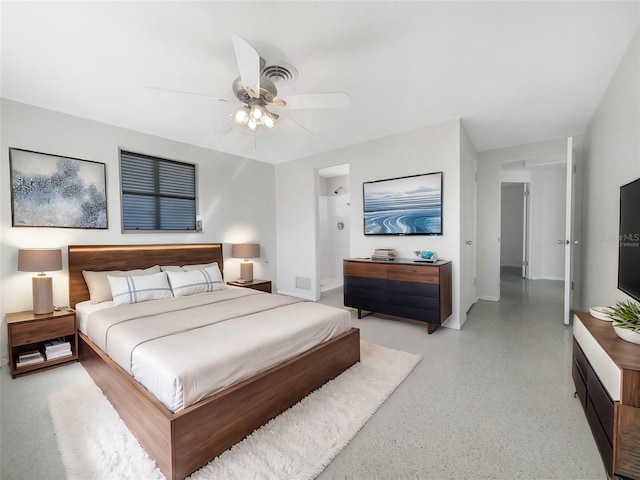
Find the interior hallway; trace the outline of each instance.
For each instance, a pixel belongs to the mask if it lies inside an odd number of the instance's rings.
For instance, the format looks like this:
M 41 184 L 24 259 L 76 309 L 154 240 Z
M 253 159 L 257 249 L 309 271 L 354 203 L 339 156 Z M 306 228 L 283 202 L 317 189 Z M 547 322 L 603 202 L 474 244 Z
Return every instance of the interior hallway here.
M 508 275 L 502 279 L 502 302 L 479 301 L 472 309 L 462 331 L 441 328 L 429 336 L 422 325 L 368 316 L 358 321 L 352 313 L 353 324 L 360 329 L 363 340 L 423 355 L 423 360 L 340 454 L 321 475 L 319 479 L 474 479 L 478 478 L 529 479 L 606 479 L 604 469 L 581 407 L 573 397 L 574 389 L 570 373 L 571 329 L 562 325 L 562 282 L 541 280 L 531 281 Z M 47 406 L 47 396 L 52 392 L 81 381 L 85 374 L 79 363 L 12 380 L 5 365 L 1 370 L 1 478 L 8 480 L 64 479 L 64 471 L 57 448 Z M 324 297 L 323 302 L 342 307 L 342 292 L 341 288 Z

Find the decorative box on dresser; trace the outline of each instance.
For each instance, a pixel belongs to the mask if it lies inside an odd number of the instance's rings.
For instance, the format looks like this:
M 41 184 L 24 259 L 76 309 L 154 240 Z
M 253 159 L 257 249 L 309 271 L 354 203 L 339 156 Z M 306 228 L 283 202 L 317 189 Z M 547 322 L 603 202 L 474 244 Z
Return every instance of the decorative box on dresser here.
M 6 314 L 8 331 L 9 361 L 10 372 L 13 378 L 28 373 L 58 366 L 65 363 L 76 361 L 78 357 L 77 352 L 78 338 L 77 334 L 75 312 L 71 309 L 62 309 L 48 314 L 35 314 L 31 311 L 15 312 Z M 43 352 L 45 348 L 45 342 L 61 338 L 70 343 L 71 355 L 53 359 L 38 363 L 19 367 L 16 365 L 18 356 L 23 353 L 31 351 L 38 351 Z
M 429 335 L 439 327 L 452 313 L 452 285 L 451 262 L 439 261 L 432 263 L 415 262 L 410 259 L 396 259 L 389 261 L 381 261 L 354 258 L 343 260 L 344 288 L 344 305 L 358 310 L 358 318 L 362 318 L 362 310 L 426 323 Z
M 623 340 L 617 336 L 610 322 L 600 320 L 585 312 L 579 312 L 574 316 L 573 331 L 573 351 L 572 374 L 576 388 L 576 393 L 583 407 L 609 478 L 640 479 L 640 346 Z

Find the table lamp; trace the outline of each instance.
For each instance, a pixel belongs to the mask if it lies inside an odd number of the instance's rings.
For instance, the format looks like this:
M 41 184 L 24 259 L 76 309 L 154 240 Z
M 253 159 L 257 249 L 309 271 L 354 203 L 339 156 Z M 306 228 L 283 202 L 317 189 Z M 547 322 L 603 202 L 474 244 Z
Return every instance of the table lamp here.
M 33 314 L 42 314 L 54 312 L 52 286 L 52 278 L 47 276 L 44 272 L 49 271 L 56 271 L 62 269 L 61 249 L 20 249 L 18 253 L 18 271 L 29 272 L 41 272 L 32 278 L 33 308 Z
M 240 265 L 240 277 L 237 281 L 244 283 L 253 281 L 253 263 L 248 260 L 248 259 L 260 257 L 260 244 L 232 244 L 232 258 L 241 258 L 244 260 Z

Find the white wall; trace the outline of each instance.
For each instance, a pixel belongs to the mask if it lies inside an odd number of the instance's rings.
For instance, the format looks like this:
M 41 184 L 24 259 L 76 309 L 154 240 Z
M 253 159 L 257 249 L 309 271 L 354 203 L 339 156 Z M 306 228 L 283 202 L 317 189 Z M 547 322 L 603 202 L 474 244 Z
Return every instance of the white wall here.
M 460 249 L 460 121 L 456 119 L 430 126 L 276 166 L 276 196 L 278 251 L 278 288 L 280 292 L 315 300 L 319 299 L 319 286 L 316 281 L 316 202 L 315 171 L 320 168 L 348 163 L 350 167 L 350 189 L 351 194 L 350 217 L 351 230 L 350 257 L 368 257 L 377 248 L 394 248 L 399 257 L 413 257 L 413 250 L 433 249 L 439 257 L 453 262 L 453 315 L 444 325 L 460 328 L 459 303 Z M 362 182 L 425 173 L 444 171 L 443 203 L 444 207 L 443 220 L 444 236 L 376 237 L 364 236 L 362 229 L 362 195 L 353 192 L 362 192 Z M 311 279 L 311 290 L 296 288 L 296 277 Z
M 504 164 L 515 162 L 521 162 L 524 169 L 528 162 L 534 164 L 546 161 L 557 161 L 562 158 L 566 158 L 566 137 L 552 140 L 499 149 L 486 151 L 478 153 L 477 218 L 478 251 L 477 270 L 477 288 L 478 298 L 488 300 L 498 301 L 500 297 L 500 226 L 501 206 L 500 202 L 501 192 L 501 170 Z
M 68 285 L 66 265 L 66 247 L 71 244 L 182 243 L 225 242 L 225 277 L 230 280 L 239 276 L 239 260 L 230 258 L 230 242 L 260 242 L 262 249 L 262 257 L 254 260 L 255 277 L 275 280 L 276 255 L 274 185 L 274 165 L 245 159 L 144 134 L 3 99 L 1 104 L 0 211 L 1 234 L 0 267 L 2 289 L 0 299 L 2 358 L 6 362 L 6 312 L 31 310 L 31 273 L 16 272 L 18 248 L 62 248 L 64 271 L 53 272 L 54 304 L 68 305 Z M 93 230 L 42 228 L 12 228 L 8 152 L 9 147 L 20 148 L 106 163 L 107 173 L 108 230 Z M 150 234 L 123 235 L 121 231 L 118 146 L 133 151 L 197 164 L 198 182 L 198 206 L 203 224 L 202 233 Z
M 640 177 L 640 30 L 637 31 L 595 112 L 584 135 L 583 159 L 584 163 L 583 184 L 584 209 L 582 239 L 582 278 L 581 287 L 582 309 L 594 306 L 613 304 L 617 299 L 629 298 L 617 289 L 618 224 L 619 218 L 619 187 Z

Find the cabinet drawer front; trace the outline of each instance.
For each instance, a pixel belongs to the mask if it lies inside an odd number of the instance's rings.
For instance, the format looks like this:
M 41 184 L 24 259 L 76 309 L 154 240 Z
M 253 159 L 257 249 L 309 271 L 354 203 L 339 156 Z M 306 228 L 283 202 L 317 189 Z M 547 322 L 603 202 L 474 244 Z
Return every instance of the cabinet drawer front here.
M 437 312 L 439 311 L 439 299 L 425 296 L 408 295 L 397 293 L 389 292 L 388 299 L 389 304 L 421 309 L 430 310 Z
M 587 400 L 586 416 L 599 451 L 606 471 L 609 478 L 611 477 L 613 468 L 613 448 L 611 444 L 608 440 L 607 436 L 599 420 L 590 397 Z
M 585 383 L 588 381 L 588 376 L 590 368 L 588 366 L 588 362 L 581 348 L 577 342 L 574 337 L 573 342 L 573 352 L 574 358 L 576 362 L 580 373 Z
M 589 398 L 607 436 L 609 443 L 613 443 L 614 406 L 613 402 L 598 379 L 597 375 L 591 370 L 588 375 L 587 388 Z
M 384 300 L 377 299 L 373 298 L 369 298 L 351 297 L 345 295 L 344 299 L 344 303 L 346 307 L 356 308 L 367 311 L 372 312 L 383 313 L 387 313 L 388 305 Z
M 433 323 L 440 323 L 440 314 L 438 311 L 428 310 L 420 308 L 416 308 L 392 304 L 388 304 L 387 314 L 410 319 Z
M 393 280 L 388 280 L 388 289 L 390 293 L 392 292 L 401 294 L 421 296 L 429 297 L 439 299 L 440 291 L 439 286 L 434 284 L 406 282 Z
M 583 408 L 586 409 L 586 405 L 587 389 L 586 384 L 579 370 L 578 363 L 574 360 L 572 363 L 572 376 L 576 390 L 577 395 Z
M 75 316 L 71 315 L 66 317 L 37 321 L 28 322 L 11 325 L 12 345 L 17 346 L 43 341 L 62 336 L 75 334 Z
M 366 278 L 362 277 L 344 276 L 344 288 L 345 292 L 348 292 L 355 288 L 372 290 L 378 294 L 380 292 L 384 292 L 386 296 L 387 286 L 387 281 L 385 280 L 374 278 Z
M 343 271 L 344 275 L 384 279 L 386 280 L 387 276 L 387 265 L 374 263 L 358 262 L 353 262 L 345 261 L 343 264 Z
M 439 284 L 439 268 L 434 266 L 394 265 L 389 265 L 387 273 L 389 280 L 393 280 L 434 284 Z

